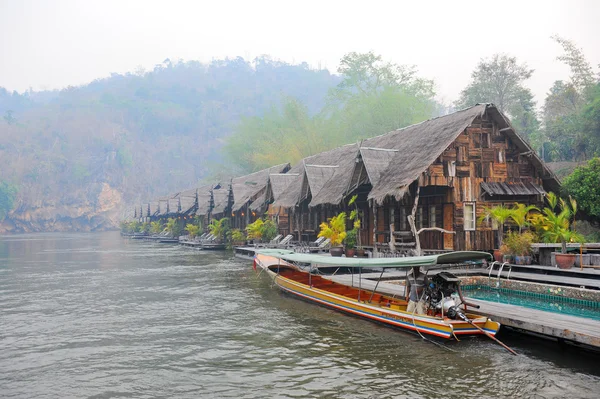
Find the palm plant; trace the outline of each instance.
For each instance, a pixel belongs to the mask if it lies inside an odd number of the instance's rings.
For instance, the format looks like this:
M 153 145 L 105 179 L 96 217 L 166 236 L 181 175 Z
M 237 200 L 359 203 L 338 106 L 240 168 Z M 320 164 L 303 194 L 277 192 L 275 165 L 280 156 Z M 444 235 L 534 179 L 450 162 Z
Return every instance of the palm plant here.
M 530 212 L 534 210 L 539 211 L 537 207 L 533 205 L 527 205 L 519 203 L 512 208 L 509 216 L 519 228 L 519 233 L 522 233 L 522 229 L 530 224 L 528 216 Z
M 260 218 L 258 219 L 252 223 L 246 226 L 247 235 L 248 239 L 255 240 L 259 240 L 262 238 L 263 232 L 263 227 L 264 221 Z
M 353 223 L 353 229 L 351 230 L 355 236 L 356 245 L 358 248 L 362 248 L 360 239 L 360 235 L 359 230 L 361 226 L 361 217 L 360 212 L 358 206 L 356 202 L 358 195 L 354 195 L 347 204 L 350 206 L 354 205 L 355 209 L 350 212 L 349 218 Z
M 177 220 L 173 218 L 169 218 L 167 221 L 166 226 L 166 228 L 170 236 L 173 237 L 175 236 Z
M 545 207 L 542 211 L 542 217 L 538 217 L 531 219 L 534 226 L 544 241 L 548 243 L 561 243 L 561 253 L 565 254 L 567 251 L 567 242 L 581 242 L 585 241 L 582 235 L 571 229 L 571 219 L 574 219 L 577 205 L 574 199 L 570 198 L 570 205 L 561 198 L 558 198 L 554 193 L 550 192 L 546 196 L 549 207 Z M 556 211 L 560 209 L 558 213 Z
M 200 228 L 198 225 L 190 223 L 188 223 L 185 230 L 188 231 L 189 236 L 193 239 L 194 238 L 196 237 L 200 229 Z
M 331 245 L 334 246 L 339 246 L 343 242 L 347 235 L 346 230 L 346 212 L 342 212 L 337 215 L 331 218 L 330 218 L 328 222 L 324 222 L 320 224 L 320 232 L 317 237 L 324 237 L 330 239 Z
M 151 233 L 155 234 L 159 234 L 163 229 L 163 228 L 162 224 L 158 221 L 154 221 L 150 223 L 150 229 Z
M 486 221 L 491 219 L 497 222 L 499 226 L 498 241 L 498 249 L 502 246 L 504 230 L 504 225 L 507 220 L 513 215 L 513 210 L 503 205 L 498 205 L 491 208 L 484 207 L 484 213 L 479 218 L 479 222 Z
M 210 233 L 214 236 L 220 239 L 223 239 L 228 230 L 228 220 L 227 218 L 223 218 L 219 220 L 214 219 L 211 222 L 208 227 Z

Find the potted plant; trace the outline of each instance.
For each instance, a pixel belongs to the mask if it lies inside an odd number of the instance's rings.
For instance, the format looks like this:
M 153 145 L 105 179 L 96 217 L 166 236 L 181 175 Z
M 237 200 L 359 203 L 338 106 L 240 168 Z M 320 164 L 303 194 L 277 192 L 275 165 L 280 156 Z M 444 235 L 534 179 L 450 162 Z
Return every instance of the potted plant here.
M 252 223 L 248 224 L 245 229 L 246 229 L 247 237 L 249 240 L 253 240 L 259 242 L 262 240 L 262 228 L 264 221 L 260 218 L 258 219 Z
M 582 235 L 571 229 L 572 218 L 574 219 L 577 209 L 576 201 L 570 198 L 570 204 L 566 203 L 562 198 L 559 199 L 554 193 L 550 192 L 546 196 L 549 207 L 545 207 L 542 211 L 542 215 L 531 219 L 534 226 L 542 238 L 545 243 L 561 243 L 561 253 L 555 253 L 556 264 L 559 268 L 568 269 L 572 267 L 575 261 L 575 254 L 567 254 L 567 242 L 578 242 L 582 243 L 584 239 Z M 558 213 L 555 212 L 560 209 Z
M 351 212 L 349 218 L 353 223 L 353 229 L 356 234 L 356 248 L 355 252 L 357 257 L 364 257 L 365 251 L 361 244 L 360 227 L 361 229 L 361 213 L 356 202 L 358 195 L 353 195 L 348 204 L 350 206 L 354 205 L 355 209 Z
M 354 257 L 355 255 L 355 250 L 357 241 L 357 237 L 358 233 L 357 229 L 353 228 L 352 230 L 348 231 L 344 240 L 346 257 Z
M 491 208 L 484 208 L 484 212 L 479 218 L 479 222 L 492 220 L 498 223 L 497 247 L 494 251 L 494 259 L 499 262 L 503 261 L 503 255 L 502 251 L 503 245 L 504 225 L 507 220 L 511 217 L 512 213 L 511 209 L 502 205 L 498 205 Z
M 259 218 L 254 222 L 248 225 L 246 228 L 248 239 L 267 242 L 273 239 L 277 235 L 278 231 L 278 227 L 276 223 L 272 220 L 266 217 L 263 219 Z
M 320 231 L 317 237 L 324 237 L 329 239 L 331 244 L 330 252 L 332 256 L 341 256 L 343 253 L 343 248 L 341 245 L 347 235 L 346 230 L 346 212 L 342 212 L 337 215 L 329 219 L 328 222 L 324 222 L 320 224 Z
M 185 230 L 188 232 L 189 236 L 192 240 L 196 237 L 200 229 L 201 228 L 197 225 L 190 223 L 189 222 L 186 226 Z
M 534 240 L 534 235 L 530 232 L 521 233 L 515 232 L 508 232 L 504 241 L 510 255 L 514 257 L 514 263 L 520 265 L 527 265 L 531 264 L 532 258 L 531 259 L 532 248 L 531 246 Z

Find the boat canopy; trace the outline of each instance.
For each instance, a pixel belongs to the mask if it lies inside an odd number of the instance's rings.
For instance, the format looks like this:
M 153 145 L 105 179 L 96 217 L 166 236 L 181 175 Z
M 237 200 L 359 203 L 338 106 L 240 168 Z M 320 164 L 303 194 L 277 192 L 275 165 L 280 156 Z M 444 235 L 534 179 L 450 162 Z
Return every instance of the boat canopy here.
M 433 255 L 406 257 L 384 258 L 356 258 L 334 257 L 323 255 L 314 254 L 296 253 L 290 250 L 274 249 L 266 249 L 257 251 L 257 253 L 281 259 L 287 262 L 317 265 L 359 268 L 408 268 L 416 266 L 429 266 L 455 264 L 464 263 L 470 261 L 492 260 L 490 253 L 475 251 L 463 251 L 451 252 Z

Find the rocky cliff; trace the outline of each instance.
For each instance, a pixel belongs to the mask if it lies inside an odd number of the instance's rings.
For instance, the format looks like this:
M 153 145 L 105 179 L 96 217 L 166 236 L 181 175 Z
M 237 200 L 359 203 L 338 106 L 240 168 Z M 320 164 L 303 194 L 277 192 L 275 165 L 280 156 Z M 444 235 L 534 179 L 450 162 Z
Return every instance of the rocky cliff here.
M 83 232 L 103 230 L 116 229 L 122 217 L 123 200 L 121 192 L 107 183 L 96 183 L 75 192 L 66 194 L 60 198 L 52 199 L 42 197 L 34 202 L 27 201 L 25 197 L 19 198 L 17 205 L 0 224 L 0 233 L 24 233 L 42 231 L 79 231 Z

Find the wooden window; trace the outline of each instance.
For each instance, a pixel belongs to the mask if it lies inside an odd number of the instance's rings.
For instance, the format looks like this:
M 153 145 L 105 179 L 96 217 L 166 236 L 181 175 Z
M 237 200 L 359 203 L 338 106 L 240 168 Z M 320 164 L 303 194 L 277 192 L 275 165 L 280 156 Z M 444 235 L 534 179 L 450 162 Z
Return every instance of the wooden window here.
M 400 229 L 401 231 L 405 231 L 408 230 L 406 208 L 402 207 L 401 207 L 399 211 Z
M 476 224 L 475 203 L 473 202 L 465 202 L 464 205 L 464 230 L 467 231 L 471 231 L 476 229 Z
M 416 229 L 418 230 L 422 228 L 423 228 L 423 207 L 418 207 L 416 215 Z
M 429 208 L 429 227 L 437 227 L 436 212 L 436 207 L 435 205 L 431 205 Z

